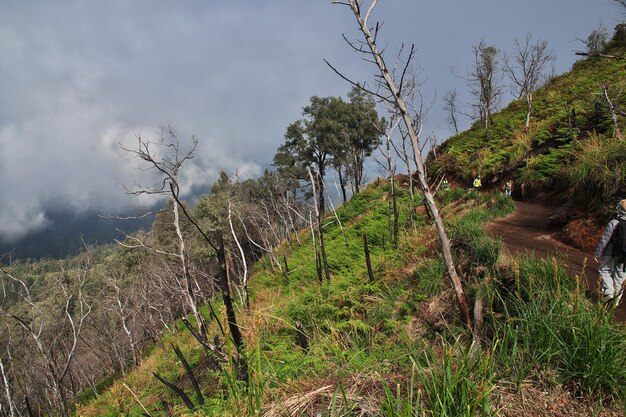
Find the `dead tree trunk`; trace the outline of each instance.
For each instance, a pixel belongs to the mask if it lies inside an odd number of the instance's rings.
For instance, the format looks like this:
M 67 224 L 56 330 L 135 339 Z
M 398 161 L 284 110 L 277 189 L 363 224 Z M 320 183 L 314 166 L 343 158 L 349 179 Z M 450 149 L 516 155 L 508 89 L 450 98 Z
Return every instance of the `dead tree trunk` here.
M 171 345 L 176 355 L 181 362 L 192 385 L 197 396 L 199 405 L 204 405 L 204 398 L 203 396 L 197 380 L 194 375 L 192 370 L 190 366 L 179 347 L 176 345 Z
M 242 261 L 243 271 L 241 282 L 242 289 L 243 293 L 242 301 L 245 307 L 245 308 L 249 308 L 249 300 L 247 283 L 248 275 L 248 271 L 246 258 L 245 253 L 239 241 L 235 232 L 232 220 L 231 204 L 229 199 L 228 204 L 228 219 L 231 233 L 239 251 L 240 255 Z
M 313 213 L 309 212 L 309 221 L 312 239 L 313 246 L 316 265 L 316 273 L 320 284 L 323 282 L 322 271 L 320 263 L 320 259 L 317 242 L 315 238 L 315 233 L 312 218 L 312 214 Z
M 305 352 L 308 352 L 309 347 L 308 343 L 308 339 L 305 333 L 304 332 L 303 327 L 301 322 L 296 322 L 296 338 L 298 346 Z
M 48 385 L 52 391 L 61 415 L 65 417 L 69 416 L 66 392 L 65 381 L 71 371 L 87 318 L 91 312 L 92 306 L 87 302 L 83 292 L 89 267 L 89 257 L 86 263 L 77 273 L 76 281 L 69 285 L 59 279 L 56 285 L 65 298 L 60 315 L 56 319 L 63 320 L 64 332 L 51 339 L 45 338 L 44 328 L 51 325 L 48 313 L 43 311 L 39 303 L 34 299 L 29 286 L 24 279 L 15 276 L 8 270 L 0 266 L 0 272 L 20 287 L 20 295 L 30 316 L 28 320 L 6 311 L 0 305 L 0 312 L 6 318 L 12 318 L 21 326 L 33 343 L 40 358 L 45 365 L 45 374 Z
M 363 239 L 364 249 L 366 264 L 368 275 L 370 282 L 373 282 L 375 279 L 373 273 L 370 256 L 368 242 L 366 233 L 363 233 Z
M 418 137 L 406 104 L 385 63 L 370 32 L 367 21 L 377 1 L 373 0 L 365 17 L 362 16 L 359 2 L 355 0 L 350 0 L 344 4 L 350 5 L 373 58 L 377 66 L 389 92 L 393 98 L 394 107 L 399 113 L 410 137 L 414 152 L 414 160 L 417 166 L 418 184 L 422 192 L 427 207 L 434 220 L 440 242 L 442 252 L 447 271 L 456 295 L 458 305 L 462 317 L 467 326 L 471 327 L 471 321 L 466 297 L 464 293 L 462 284 L 455 268 L 451 252 L 450 243 L 441 217 L 429 188 L 425 173 L 425 168 L 419 146 Z
M 388 170 L 390 177 L 390 189 L 392 200 L 392 212 L 393 216 L 392 231 L 392 242 L 394 247 L 398 245 L 399 216 L 397 202 L 397 197 L 395 187 L 395 170 L 391 158 L 391 132 L 386 140 L 387 146 L 386 153 L 388 164 Z
M 0 358 L 0 376 L 2 377 L 2 381 L 4 386 L 5 395 L 7 402 L 8 410 L 8 414 L 10 417 L 14 417 L 16 416 L 13 404 L 11 389 L 7 375 L 5 371 L 4 365 L 1 356 Z
M 346 190 L 345 186 L 345 182 L 342 176 L 341 167 L 340 167 L 337 169 L 339 181 L 341 189 L 342 197 L 344 205 L 345 204 L 347 200 Z
M 219 266 L 218 271 L 218 275 L 223 302 L 226 308 L 227 317 L 230 333 L 236 348 L 238 356 L 236 361 L 237 373 L 238 379 L 247 383 L 248 381 L 248 373 L 246 355 L 246 351 L 243 338 L 236 320 L 236 316 L 230 292 L 227 273 L 225 250 L 222 234 L 216 232 L 217 250 L 217 257 Z
M 311 171 L 310 167 L 307 167 L 307 170 L 312 183 L 313 191 L 314 206 L 316 214 L 318 232 L 320 244 L 320 253 L 324 270 L 325 277 L 327 282 L 330 283 L 330 275 L 326 255 L 324 243 L 322 224 L 321 225 L 322 215 L 322 210 L 319 205 L 316 195 L 315 184 L 315 180 Z
M 340 228 L 341 233 L 345 244 L 347 248 L 349 245 L 344 231 L 343 226 L 339 217 L 337 214 L 336 210 L 331 198 L 329 196 L 329 202 L 334 216 Z
M 611 116 L 614 128 L 614 134 L 617 139 L 621 141 L 622 140 L 622 136 L 618 121 L 617 110 L 615 106 L 614 101 L 611 97 L 607 85 L 603 85 L 601 86 L 603 97 L 607 103 Z
M 174 384 L 166 380 L 157 373 L 153 373 L 154 377 L 163 384 L 169 388 L 182 400 L 189 410 L 193 410 L 195 407 L 193 403 L 184 391 Z
M 184 239 L 179 222 L 181 212 L 217 254 L 219 286 L 226 309 L 229 328 L 231 336 L 235 344 L 238 353 L 235 363 L 237 367 L 237 377 L 241 380 L 248 382 L 248 374 L 245 348 L 242 336 L 236 321 L 235 311 L 229 289 L 224 243 L 221 229 L 215 233 L 215 241 L 207 235 L 194 218 L 187 210 L 179 198 L 180 190 L 178 179 L 179 172 L 184 162 L 192 158 L 197 145 L 197 139 L 192 138 L 192 146 L 181 156 L 179 143 L 174 133 L 170 130 L 172 143 L 166 143 L 163 137 L 157 145 L 165 147 L 168 151 L 165 157 L 157 158 L 155 152 L 151 149 L 152 142 L 146 141 L 139 137 L 137 150 L 128 150 L 150 165 L 154 169 L 162 175 L 163 179 L 158 187 L 138 190 L 130 193 L 137 195 L 144 194 L 169 194 L 174 201 L 174 224 L 179 241 L 179 257 L 184 274 L 188 274 Z M 205 348 L 220 356 L 224 355 L 219 348 L 218 343 L 214 346 L 208 343 L 203 319 L 197 307 L 196 300 L 189 276 L 184 276 L 186 290 L 185 294 L 195 315 L 199 327 L 191 332 Z

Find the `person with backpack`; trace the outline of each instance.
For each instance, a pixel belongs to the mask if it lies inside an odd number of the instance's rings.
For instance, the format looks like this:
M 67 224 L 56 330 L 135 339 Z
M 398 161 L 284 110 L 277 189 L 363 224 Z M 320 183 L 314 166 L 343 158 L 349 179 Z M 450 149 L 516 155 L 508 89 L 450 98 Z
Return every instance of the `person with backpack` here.
M 510 197 L 512 193 L 513 185 L 513 181 L 510 179 L 505 182 L 504 190 L 505 194 L 505 195 Z
M 482 186 L 481 180 L 481 176 L 479 175 L 477 175 L 472 184 L 474 189 L 474 190 L 479 191 Z
M 618 204 L 616 208 L 617 212 L 616 218 L 610 220 L 606 226 L 594 253 L 594 260 L 600 263 L 598 271 L 602 281 L 602 289 L 604 298 L 604 302 L 615 302 L 616 306 L 619 302 L 622 295 L 622 287 L 626 277 L 626 199 L 622 199 Z

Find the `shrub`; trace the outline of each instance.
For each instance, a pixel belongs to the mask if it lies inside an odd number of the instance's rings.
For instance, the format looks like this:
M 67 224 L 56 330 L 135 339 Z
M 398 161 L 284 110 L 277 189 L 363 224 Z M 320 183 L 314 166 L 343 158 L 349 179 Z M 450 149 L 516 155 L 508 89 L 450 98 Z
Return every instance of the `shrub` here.
M 626 140 L 619 141 L 594 135 L 590 140 L 578 143 L 574 155 L 573 162 L 568 170 L 569 178 L 571 183 L 570 196 L 574 200 L 582 202 L 585 206 L 598 209 L 603 207 L 608 202 L 612 211 L 613 205 L 622 194 L 626 183 Z

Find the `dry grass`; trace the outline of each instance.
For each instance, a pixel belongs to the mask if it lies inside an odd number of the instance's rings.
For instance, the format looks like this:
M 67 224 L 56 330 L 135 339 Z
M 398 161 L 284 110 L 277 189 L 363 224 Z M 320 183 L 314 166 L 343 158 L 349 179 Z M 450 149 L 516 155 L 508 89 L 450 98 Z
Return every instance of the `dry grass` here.
M 623 411 L 615 404 L 609 407 L 596 408 L 591 404 L 587 403 L 576 397 L 568 390 L 561 385 L 547 389 L 534 380 L 528 380 L 523 383 L 519 392 L 502 385 L 496 386 L 492 396 L 492 410 L 496 415 L 504 417 L 515 417 L 519 416 L 534 417 L 587 417 L 591 416 L 606 417 L 614 417 L 623 416 Z
M 384 397 L 383 384 L 380 376 L 372 373 L 349 376 L 340 383 L 336 381 L 327 381 L 319 382 L 317 386 L 302 386 L 295 389 L 295 393 L 289 394 L 264 408 L 262 417 L 291 417 L 327 415 L 331 414 L 338 417 L 347 415 L 354 416 L 373 416 L 378 414 Z
M 437 332 L 445 330 L 447 324 L 453 321 L 458 315 L 456 301 L 453 289 L 447 288 L 438 295 L 432 298 L 427 302 L 420 303 L 417 314 L 416 320 L 421 324 L 411 322 L 410 332 L 417 336 L 421 334 L 420 330 L 425 331 L 425 326 L 431 328 Z

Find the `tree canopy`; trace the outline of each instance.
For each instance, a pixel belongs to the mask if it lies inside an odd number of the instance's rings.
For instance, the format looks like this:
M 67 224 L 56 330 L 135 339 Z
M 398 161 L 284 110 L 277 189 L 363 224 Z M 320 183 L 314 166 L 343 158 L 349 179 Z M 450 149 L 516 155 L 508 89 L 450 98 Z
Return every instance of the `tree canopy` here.
M 363 161 L 369 156 L 379 143 L 383 120 L 379 119 L 373 98 L 356 87 L 349 94 L 350 102 L 346 102 L 340 97 L 311 97 L 310 104 L 303 108 L 303 117 L 288 126 L 285 135 L 285 141 L 278 149 L 274 157 L 274 164 L 280 173 L 307 182 L 306 166 L 311 167 L 318 180 L 320 208 L 324 210 L 324 179 L 329 163 L 338 171 L 345 199 L 345 181 L 343 176 L 346 172 L 352 181 L 355 192 L 359 190 L 363 177 Z

